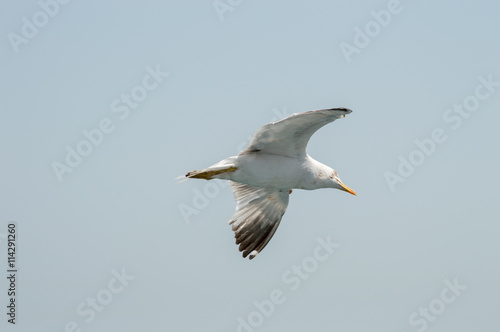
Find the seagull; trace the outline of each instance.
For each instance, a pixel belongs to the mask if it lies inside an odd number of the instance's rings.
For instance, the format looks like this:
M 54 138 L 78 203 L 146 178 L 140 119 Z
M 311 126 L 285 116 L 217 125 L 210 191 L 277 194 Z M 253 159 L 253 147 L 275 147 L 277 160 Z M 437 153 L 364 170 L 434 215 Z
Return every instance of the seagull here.
M 287 208 L 292 189 L 313 190 L 323 188 L 335 188 L 356 195 L 354 191 L 343 184 L 335 170 L 315 160 L 306 153 L 306 147 L 309 140 L 316 131 L 325 125 L 343 117 L 353 111 L 346 108 L 332 108 L 294 114 L 282 120 L 264 125 L 255 132 L 249 142 L 247 147 L 236 156 L 229 157 L 207 168 L 187 173 L 184 179 L 222 179 L 229 180 L 237 204 L 236 211 L 228 222 L 235 233 L 236 242 L 243 257 L 252 259 L 263 250 L 275 233 Z

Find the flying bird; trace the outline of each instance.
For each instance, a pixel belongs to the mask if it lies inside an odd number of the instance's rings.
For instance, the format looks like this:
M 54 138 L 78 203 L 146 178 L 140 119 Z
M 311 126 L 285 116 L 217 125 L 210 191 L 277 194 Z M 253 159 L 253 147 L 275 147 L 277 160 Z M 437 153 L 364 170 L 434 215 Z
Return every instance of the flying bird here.
M 275 233 L 286 210 L 292 189 L 300 189 L 311 190 L 323 188 L 335 188 L 356 195 L 354 191 L 343 184 L 335 170 L 315 160 L 306 153 L 306 147 L 311 136 L 319 129 L 325 125 L 343 117 L 353 111 L 346 108 L 333 108 L 293 114 L 282 120 L 264 125 L 254 133 L 246 148 L 236 156 L 229 157 L 205 169 L 189 172 L 184 176 L 188 179 L 193 178 L 210 180 L 215 178 L 229 180 L 237 204 L 236 211 L 228 222 L 235 233 L 236 242 L 244 258 L 252 259 L 263 250 Z

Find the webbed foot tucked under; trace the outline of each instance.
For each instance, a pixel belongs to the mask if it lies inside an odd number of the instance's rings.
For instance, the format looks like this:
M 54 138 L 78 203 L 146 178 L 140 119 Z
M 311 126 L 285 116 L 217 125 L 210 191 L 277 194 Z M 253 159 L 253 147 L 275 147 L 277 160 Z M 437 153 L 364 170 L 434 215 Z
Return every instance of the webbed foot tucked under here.
M 218 169 L 216 168 L 210 168 L 202 170 L 189 172 L 185 175 L 185 177 L 190 178 L 195 178 L 209 180 L 213 179 L 215 176 L 224 173 L 233 172 L 237 170 L 237 167 L 233 166 L 229 166 L 231 167 L 226 167 Z

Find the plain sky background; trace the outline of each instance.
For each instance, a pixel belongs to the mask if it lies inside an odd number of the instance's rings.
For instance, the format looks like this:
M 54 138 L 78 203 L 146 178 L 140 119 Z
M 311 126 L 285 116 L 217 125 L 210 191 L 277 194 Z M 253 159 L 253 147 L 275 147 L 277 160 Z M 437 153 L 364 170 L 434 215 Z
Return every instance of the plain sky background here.
M 59 5 L 59 12 L 15 53 L 8 33 L 21 34 L 24 16 L 30 21 L 42 9 L 36 0 L 0 3 L 1 54 L 0 187 L 0 275 L 6 275 L 5 231 L 10 220 L 18 223 L 19 302 L 17 326 L 6 323 L 7 281 L 0 278 L 1 330 L 61 332 L 73 321 L 84 331 L 237 331 L 238 318 L 258 317 L 254 301 L 265 301 L 273 290 L 280 289 L 286 298 L 254 331 L 416 331 L 424 325 L 410 326 L 409 317 L 431 303 L 443 312 L 428 325 L 428 331 L 482 331 L 498 329 L 500 301 L 499 150 L 500 90 L 498 86 L 456 130 L 442 118 L 448 109 L 474 95 L 480 76 L 500 82 L 500 4 L 491 2 L 401 0 L 401 11 L 348 62 L 341 51 L 340 42 L 353 44 L 357 27 L 363 29 L 373 18 L 370 12 L 387 8 L 387 1 L 237 1 L 232 11 L 224 12 L 222 21 L 211 1 L 74 1 Z M 337 190 L 294 191 L 280 227 L 264 251 L 252 261 L 240 257 L 227 221 L 236 206 L 229 187 L 198 180 L 177 184 L 175 177 L 234 155 L 253 131 L 281 115 L 340 106 L 351 108 L 354 113 L 321 129 L 310 141 L 308 154 L 337 170 L 344 182 L 359 193 L 356 197 Z M 85 137 L 81 131 L 94 129 L 107 117 L 115 129 L 60 182 L 52 167 L 54 161 L 65 163 L 67 145 L 74 149 Z M 386 172 L 397 174 L 401 158 L 418 155 L 416 141 L 430 138 L 435 127 L 441 129 L 447 137 L 393 192 L 385 179 Z M 111 110 L 113 102 L 142 84 L 148 67 L 170 73 L 124 120 Z M 294 292 L 282 277 L 295 265 L 310 262 L 319 239 L 329 237 L 341 246 L 313 270 Z M 109 303 L 87 324 L 76 308 L 98 294 Z M 439 300 L 448 278 L 468 287 L 442 310 Z M 116 270 L 136 277 L 110 300 L 104 296 Z M 180 211 L 192 207 L 199 192 L 211 195 L 188 219 Z

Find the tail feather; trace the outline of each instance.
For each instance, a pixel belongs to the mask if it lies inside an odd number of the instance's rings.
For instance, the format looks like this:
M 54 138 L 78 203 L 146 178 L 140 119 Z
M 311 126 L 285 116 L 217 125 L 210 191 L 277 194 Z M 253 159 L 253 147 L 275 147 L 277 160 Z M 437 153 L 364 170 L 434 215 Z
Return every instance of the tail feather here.
M 229 165 L 223 165 L 225 166 L 211 167 L 210 167 L 206 169 L 189 172 L 185 175 L 186 179 L 186 180 L 190 178 L 197 178 L 201 179 L 210 180 L 217 177 L 219 175 L 224 173 L 233 172 L 237 170 L 237 169 L 238 168 L 233 165 L 227 166 Z
M 181 183 L 186 181 L 190 178 L 188 178 L 184 175 L 182 175 L 177 177 L 173 180 L 175 180 L 178 182 L 176 183 Z

